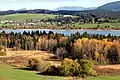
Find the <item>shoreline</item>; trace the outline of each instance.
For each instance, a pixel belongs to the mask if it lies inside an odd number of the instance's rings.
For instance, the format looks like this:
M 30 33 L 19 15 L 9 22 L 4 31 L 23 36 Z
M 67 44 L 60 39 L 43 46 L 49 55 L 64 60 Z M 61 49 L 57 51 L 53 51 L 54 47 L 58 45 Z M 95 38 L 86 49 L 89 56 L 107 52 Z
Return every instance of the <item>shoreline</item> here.
M 81 29 L 61 29 L 55 28 L 57 29 L 47 28 L 1 28 L 0 30 L 41 30 L 39 29 L 44 30 L 117 30 L 115 31 L 120 30 L 120 28 L 118 29 L 111 29 L 113 28 L 105 29 L 94 29 L 90 28 L 92 29 L 87 28 Z

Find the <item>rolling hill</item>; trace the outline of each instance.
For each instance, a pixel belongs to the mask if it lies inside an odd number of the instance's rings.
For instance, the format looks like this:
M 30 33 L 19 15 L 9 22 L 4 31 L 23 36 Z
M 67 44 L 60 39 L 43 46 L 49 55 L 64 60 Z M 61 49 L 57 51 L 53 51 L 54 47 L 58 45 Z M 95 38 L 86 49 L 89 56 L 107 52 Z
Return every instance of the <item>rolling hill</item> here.
M 120 1 L 116 1 L 118 2 L 112 2 L 99 7 L 96 9 L 108 10 L 115 11 L 117 11 L 115 12 L 120 11 Z
M 7 15 L 2 15 L 0 16 L 0 20 L 29 20 L 30 19 L 37 20 L 40 19 L 38 20 L 53 18 L 51 19 L 55 18 L 56 15 L 46 14 L 11 14 Z

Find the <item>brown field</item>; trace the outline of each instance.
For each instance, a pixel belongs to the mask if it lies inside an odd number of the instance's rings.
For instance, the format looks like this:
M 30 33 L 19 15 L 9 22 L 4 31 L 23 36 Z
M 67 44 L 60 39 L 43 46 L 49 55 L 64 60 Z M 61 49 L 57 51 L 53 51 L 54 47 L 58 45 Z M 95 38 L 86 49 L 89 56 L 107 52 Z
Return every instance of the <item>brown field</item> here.
M 54 56 L 55 56 L 55 55 L 45 51 L 36 50 L 32 50 L 28 51 L 27 50 L 23 50 L 19 51 L 6 51 L 7 55 L 7 57 L 13 56 L 11 57 L 16 56 L 30 57 L 43 57 L 48 58 Z
M 120 69 L 120 65 L 108 65 L 104 66 L 96 66 L 103 69 L 109 68 L 114 69 Z
M 120 75 L 120 65 L 108 65 L 104 66 L 95 66 L 94 68 L 98 74 L 99 75 L 107 76 Z
M 60 65 L 61 60 L 55 59 L 56 56 L 55 55 L 45 51 L 36 50 L 38 51 L 34 50 L 29 51 L 23 50 L 19 51 L 6 51 L 7 55 L 5 56 L 0 56 L 0 60 L 2 64 L 2 62 L 9 64 L 13 66 L 20 67 L 21 66 L 25 66 L 26 61 L 30 58 L 36 58 L 40 60 L 43 60 L 57 66 L 58 65 Z

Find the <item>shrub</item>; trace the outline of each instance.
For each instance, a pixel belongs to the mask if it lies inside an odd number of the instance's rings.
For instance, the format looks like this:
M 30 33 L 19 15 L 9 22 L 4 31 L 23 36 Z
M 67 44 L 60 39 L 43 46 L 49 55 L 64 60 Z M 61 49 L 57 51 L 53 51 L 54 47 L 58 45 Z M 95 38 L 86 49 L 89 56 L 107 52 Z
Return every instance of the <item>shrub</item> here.
M 29 69 L 34 70 L 36 70 L 40 72 L 41 73 L 46 72 L 49 68 L 51 65 L 49 63 L 42 61 L 39 60 L 35 58 L 30 58 L 28 61 L 27 67 L 29 67 Z
M 37 67 L 37 69 L 41 74 L 54 75 L 59 75 L 59 69 L 55 66 L 45 62 L 41 61 L 40 61 Z
M 63 60 L 61 64 L 61 66 L 59 66 L 59 70 L 61 75 L 66 76 L 78 76 L 83 77 L 92 76 L 96 76 L 96 73 L 93 69 L 93 63 L 89 60 L 82 60 L 76 61 L 78 60 L 67 59 L 67 58 Z
M 59 68 L 53 65 L 51 66 L 50 66 L 46 72 L 47 74 L 54 75 L 58 76 L 59 74 Z
M 89 60 L 80 60 L 78 61 L 80 65 L 80 70 L 81 68 L 80 72 L 80 76 L 83 77 L 89 76 L 93 76 L 97 75 L 95 71 L 93 69 L 93 63 Z
M 50 75 L 54 75 L 69 76 L 78 76 L 83 77 L 92 76 L 96 75 L 96 73 L 93 69 L 93 63 L 89 60 L 81 60 L 77 61 L 79 60 L 74 60 L 65 58 L 62 62 L 60 66 L 57 67 L 49 64 L 49 63 L 42 61 L 38 61 L 38 59 L 37 59 L 31 58 L 33 59 L 29 59 L 29 61 L 28 61 L 30 69 L 38 70 L 40 73 Z
M 4 51 L 0 51 L 0 56 L 6 56 L 7 55 L 5 51 L 3 52 Z
M 61 64 L 61 66 L 59 66 L 60 74 L 64 76 L 73 76 L 78 74 L 80 64 L 79 66 L 79 62 L 78 64 L 77 60 L 67 59 L 67 58 L 63 60 Z
M 51 65 L 50 64 L 43 61 L 39 61 L 37 68 L 37 69 L 40 73 L 44 73 L 49 69 Z
M 28 67 L 32 70 L 37 70 L 37 67 L 39 63 L 39 60 L 34 58 L 32 58 L 28 60 L 28 62 L 27 67 Z

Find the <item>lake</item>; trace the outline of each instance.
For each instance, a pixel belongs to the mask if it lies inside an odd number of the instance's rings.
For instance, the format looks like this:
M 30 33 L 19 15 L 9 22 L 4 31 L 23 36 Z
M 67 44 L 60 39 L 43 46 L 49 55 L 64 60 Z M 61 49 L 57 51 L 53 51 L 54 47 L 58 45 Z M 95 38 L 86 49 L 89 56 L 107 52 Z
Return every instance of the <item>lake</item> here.
M 120 36 L 120 30 L 59 30 L 45 29 L 15 29 L 17 30 L 9 29 L 4 29 L 0 30 L 0 32 L 5 31 L 7 33 L 13 32 L 16 33 L 20 33 L 18 32 L 23 33 L 25 30 L 26 32 L 39 31 L 37 30 L 44 32 L 42 31 L 46 31 L 47 34 L 49 31 L 53 31 L 55 33 L 60 33 L 65 35 L 68 36 L 77 32 L 81 33 L 79 34 L 84 34 L 82 33 L 86 32 L 90 34 L 97 34 L 108 35 L 110 33 L 112 35 Z

